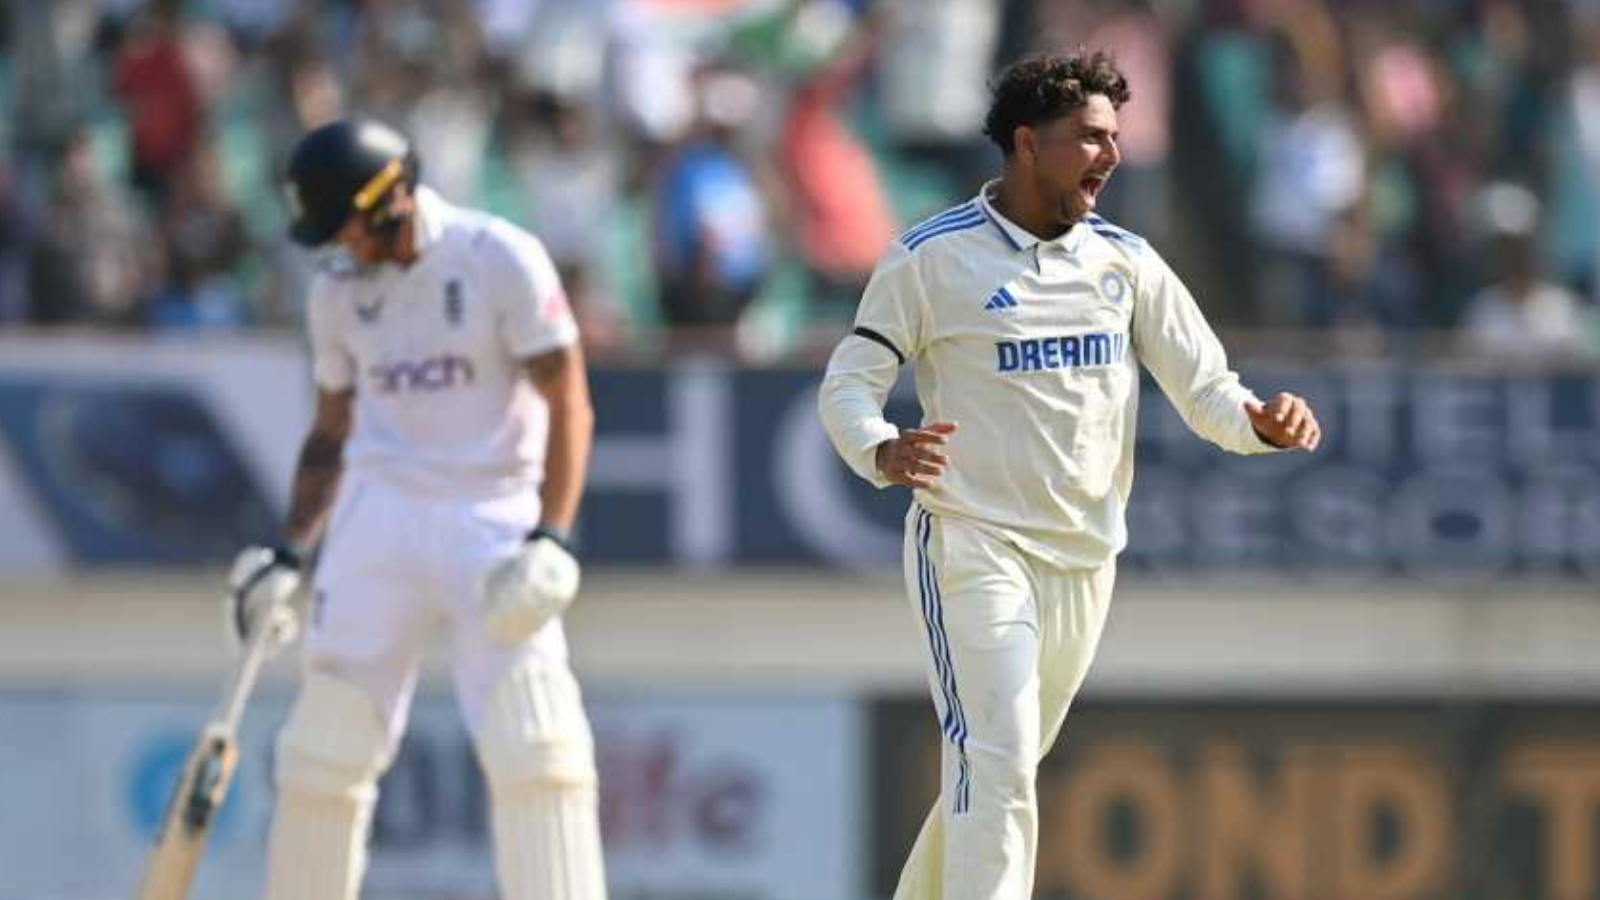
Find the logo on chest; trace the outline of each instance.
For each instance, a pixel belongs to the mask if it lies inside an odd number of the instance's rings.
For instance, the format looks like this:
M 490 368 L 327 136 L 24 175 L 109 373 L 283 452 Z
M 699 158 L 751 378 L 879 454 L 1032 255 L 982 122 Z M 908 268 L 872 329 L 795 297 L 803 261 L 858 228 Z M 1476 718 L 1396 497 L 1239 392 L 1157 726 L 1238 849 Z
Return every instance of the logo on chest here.
M 1110 267 L 1098 273 L 1081 271 L 1068 278 L 1046 284 L 1031 296 L 1029 306 L 1036 309 L 1083 309 L 1103 305 L 1119 307 L 1132 296 L 1131 275 L 1120 267 Z M 1004 315 L 1017 312 L 1022 305 L 1009 285 L 1002 285 L 989 296 L 981 308 L 986 312 Z
M 1130 292 L 1130 283 L 1127 275 L 1119 269 L 1113 268 L 1107 270 L 1100 275 L 1097 281 L 1097 287 L 1099 295 L 1112 305 L 1120 305 Z
M 413 393 L 431 394 L 470 386 L 475 380 L 475 367 L 470 359 L 454 353 L 442 353 L 425 359 L 412 361 L 407 360 L 369 366 L 367 371 L 375 393 L 389 396 Z
M 993 312 L 1006 312 L 1015 310 L 1018 306 L 1018 302 L 1015 297 L 1006 287 L 1002 286 L 992 295 L 982 308 L 986 311 Z
M 1126 356 L 1126 334 L 1113 332 L 1068 335 L 996 342 L 998 373 L 1007 374 L 1107 366 L 1122 362 Z
M 385 296 L 377 295 L 367 302 L 356 301 L 354 307 L 358 320 L 361 324 L 368 325 L 375 324 L 381 316 L 385 303 Z

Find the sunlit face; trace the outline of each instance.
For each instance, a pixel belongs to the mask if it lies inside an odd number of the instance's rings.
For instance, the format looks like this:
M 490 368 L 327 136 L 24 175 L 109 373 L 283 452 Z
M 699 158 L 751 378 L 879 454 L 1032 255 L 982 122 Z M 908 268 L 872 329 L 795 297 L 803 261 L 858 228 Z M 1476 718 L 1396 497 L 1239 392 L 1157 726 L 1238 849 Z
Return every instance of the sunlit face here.
M 1096 94 L 1088 96 L 1086 104 L 1065 117 L 1019 130 L 1017 149 L 1019 157 L 1028 170 L 1043 207 L 1054 211 L 1059 224 L 1066 228 L 1094 210 L 1098 197 L 1120 160 L 1117 111 L 1105 95 Z
M 367 270 L 390 261 L 408 263 L 413 257 L 408 234 L 400 233 L 393 235 L 385 234 L 382 229 L 373 227 L 370 214 L 352 214 L 332 239 L 331 246 L 359 269 Z M 380 201 L 390 217 L 409 217 L 416 209 L 416 200 L 406 184 L 402 183 L 394 188 L 389 196 Z
M 384 241 L 373 234 L 364 215 L 354 215 L 349 218 L 335 235 L 333 242 L 346 253 L 353 262 L 364 268 L 376 266 L 384 262 L 388 251 Z

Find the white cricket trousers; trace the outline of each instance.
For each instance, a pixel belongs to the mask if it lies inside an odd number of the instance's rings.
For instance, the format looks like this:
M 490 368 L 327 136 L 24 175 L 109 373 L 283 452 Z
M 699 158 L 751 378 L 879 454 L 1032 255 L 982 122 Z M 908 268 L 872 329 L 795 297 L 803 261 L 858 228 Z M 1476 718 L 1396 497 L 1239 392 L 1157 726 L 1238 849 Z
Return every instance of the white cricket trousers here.
M 942 735 L 941 791 L 902 872 L 894 900 L 1029 900 L 1033 893 L 1038 829 L 1036 778 L 1037 765 L 1052 746 L 1093 659 L 1107 615 L 1115 573 L 1114 560 L 1097 569 L 1065 570 L 1044 564 L 990 533 L 958 518 L 934 514 L 914 502 L 907 516 L 904 549 L 905 578 L 926 651 L 928 680 Z
M 567 642 L 559 617 L 524 644 L 510 647 L 496 645 L 484 631 L 481 581 L 494 562 L 514 554 L 539 517 L 539 498 L 532 491 L 480 498 L 433 496 L 397 487 L 367 473 L 350 473 L 332 512 L 314 580 L 306 647 L 307 665 L 363 687 L 377 706 L 391 739 L 397 742 L 405 726 L 422 649 L 432 635 L 447 635 L 458 705 L 471 732 L 478 733 L 492 689 L 519 660 L 531 657 L 542 664 L 565 668 L 568 663 Z
M 497 878 L 505 900 L 605 900 L 593 741 L 577 683 L 568 667 L 561 621 L 553 620 L 527 641 L 510 647 L 496 644 L 483 628 L 482 576 L 498 561 L 515 553 L 538 516 L 538 498 L 531 492 L 474 498 L 422 495 L 355 472 L 333 509 L 315 582 L 306 649 L 307 679 L 276 745 L 278 804 L 270 835 L 267 896 L 272 900 L 355 900 L 365 867 L 367 831 L 377 796 L 376 782 L 391 761 L 410 706 L 422 645 L 435 632 L 448 636 L 459 703 L 490 789 Z

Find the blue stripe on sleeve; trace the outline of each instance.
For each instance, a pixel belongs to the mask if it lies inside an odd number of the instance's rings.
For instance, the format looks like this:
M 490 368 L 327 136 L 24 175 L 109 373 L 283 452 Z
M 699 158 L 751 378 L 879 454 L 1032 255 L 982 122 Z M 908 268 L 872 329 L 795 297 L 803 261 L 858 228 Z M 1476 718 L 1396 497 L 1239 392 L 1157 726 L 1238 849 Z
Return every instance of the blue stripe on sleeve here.
M 914 239 L 921 232 L 937 226 L 952 219 L 967 215 L 975 209 L 974 205 L 970 202 L 945 211 L 921 222 L 904 233 L 898 240 L 903 243 Z
M 1112 240 L 1118 241 L 1134 247 L 1142 246 L 1146 243 L 1143 238 L 1132 232 L 1115 225 L 1096 214 L 1090 214 L 1084 218 L 1095 233 Z
M 902 243 L 909 250 L 913 250 L 927 241 L 944 234 L 967 230 L 979 226 L 985 221 L 981 214 L 975 212 L 969 217 L 953 219 L 935 228 L 924 231 L 916 237 Z

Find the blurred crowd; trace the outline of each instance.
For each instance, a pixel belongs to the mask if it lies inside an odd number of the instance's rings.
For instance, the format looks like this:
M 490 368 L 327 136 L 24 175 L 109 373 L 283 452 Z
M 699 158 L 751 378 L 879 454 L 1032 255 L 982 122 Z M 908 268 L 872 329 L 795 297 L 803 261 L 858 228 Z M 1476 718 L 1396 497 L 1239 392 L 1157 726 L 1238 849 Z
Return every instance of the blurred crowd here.
M 1332 338 L 1337 352 L 1396 356 L 1441 346 L 1454 355 L 1540 365 L 1596 362 L 1600 349 L 1600 4 L 1589 0 L 55 0 L 0 3 L 0 326 L 83 326 L 174 331 L 299 327 L 308 260 L 285 242 L 278 172 L 289 145 L 305 128 L 354 111 L 390 120 L 417 141 L 425 180 L 448 198 L 510 217 L 540 235 L 563 273 L 593 354 L 625 359 L 705 349 L 760 362 L 813 352 L 837 338 L 876 259 L 901 229 L 974 193 L 1000 162 L 980 131 L 996 66 L 1031 51 L 1109 47 L 1130 77 L 1135 98 L 1121 113 L 1123 165 L 1103 199 L 1101 213 L 1150 239 L 1186 279 L 1217 326 L 1237 333 L 1294 329 Z

